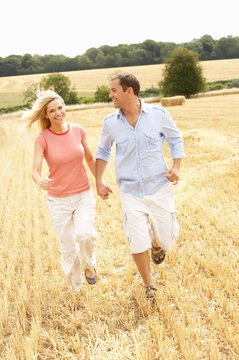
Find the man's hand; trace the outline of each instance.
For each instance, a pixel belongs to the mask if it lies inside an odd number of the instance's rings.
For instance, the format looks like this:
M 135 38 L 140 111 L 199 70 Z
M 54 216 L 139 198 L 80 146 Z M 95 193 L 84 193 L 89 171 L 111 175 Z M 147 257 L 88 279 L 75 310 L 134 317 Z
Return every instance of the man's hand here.
M 175 185 L 178 184 L 179 180 L 179 171 L 180 167 L 181 159 L 175 159 L 173 160 L 173 164 L 170 170 L 169 168 L 167 172 L 165 175 L 166 178 Z
M 177 169 L 172 168 L 168 170 L 165 176 L 169 181 L 173 183 L 173 185 L 174 185 L 178 184 L 179 180 L 179 174 Z
M 109 198 L 109 194 L 113 192 L 112 191 L 108 184 L 107 184 L 102 181 L 101 182 L 97 181 L 96 183 L 96 187 L 98 195 L 104 200 L 107 200 Z
M 98 195 L 104 200 L 108 199 L 109 198 L 109 194 L 113 192 L 112 191 L 110 187 L 103 181 L 103 174 L 107 165 L 107 162 L 101 159 L 96 159 L 95 171 L 96 173 L 96 187 Z

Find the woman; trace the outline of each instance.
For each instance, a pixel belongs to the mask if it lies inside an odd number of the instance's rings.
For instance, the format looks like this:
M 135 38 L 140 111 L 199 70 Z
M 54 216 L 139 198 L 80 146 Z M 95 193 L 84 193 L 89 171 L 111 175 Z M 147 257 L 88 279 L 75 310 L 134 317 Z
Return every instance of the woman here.
M 34 181 L 43 189 L 48 191 L 47 201 L 50 217 L 58 239 L 61 250 L 61 255 L 60 259 L 63 270 L 72 288 L 75 292 L 80 290 L 83 282 L 82 271 L 85 273 L 85 277 L 88 283 L 92 285 L 96 283 L 97 277 L 95 268 L 96 264 L 94 253 L 93 251 L 97 235 L 94 226 L 94 199 L 87 174 L 83 164 L 84 157 L 91 172 L 95 177 L 95 161 L 87 141 L 85 130 L 79 125 L 70 123 L 66 123 L 66 116 L 63 99 L 57 94 L 50 90 L 37 92 L 37 98 L 31 110 L 24 111 L 22 115 L 22 119 L 27 120 L 29 130 L 33 123 L 37 121 L 40 126 L 41 132 L 35 142 L 32 176 Z M 43 158 L 46 160 L 49 170 L 49 177 L 42 177 L 41 173 Z

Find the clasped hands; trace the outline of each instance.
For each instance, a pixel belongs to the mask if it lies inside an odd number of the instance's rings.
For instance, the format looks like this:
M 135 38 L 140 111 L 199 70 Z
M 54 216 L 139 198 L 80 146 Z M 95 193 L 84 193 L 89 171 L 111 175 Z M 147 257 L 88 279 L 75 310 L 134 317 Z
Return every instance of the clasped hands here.
M 102 182 L 97 182 L 96 185 L 97 192 L 100 197 L 104 200 L 107 200 L 109 198 L 109 194 L 113 192 L 112 191 L 108 184 L 104 183 L 106 182 L 100 181 Z

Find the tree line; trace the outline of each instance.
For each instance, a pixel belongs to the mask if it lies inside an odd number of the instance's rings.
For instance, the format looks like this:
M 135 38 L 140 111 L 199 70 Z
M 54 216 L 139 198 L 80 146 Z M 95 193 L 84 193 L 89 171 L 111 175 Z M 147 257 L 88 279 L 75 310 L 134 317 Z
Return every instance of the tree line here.
M 195 39 L 187 43 L 177 44 L 173 42 L 158 42 L 151 40 L 146 40 L 142 43 L 129 45 L 123 44 L 112 46 L 104 45 L 98 48 L 90 48 L 84 54 L 71 58 L 64 55 L 43 55 L 45 56 L 27 54 L 23 55 L 11 55 L 4 58 L 0 57 L 0 77 L 9 76 L 30 74 L 60 72 L 67 71 L 84 70 L 100 68 L 122 67 L 126 66 L 147 65 L 164 63 L 165 59 L 169 57 L 172 51 L 176 48 L 184 47 L 197 53 L 200 61 L 207 60 L 228 59 L 239 58 L 239 37 L 228 36 L 215 40 L 209 35 L 204 35 L 199 39 Z

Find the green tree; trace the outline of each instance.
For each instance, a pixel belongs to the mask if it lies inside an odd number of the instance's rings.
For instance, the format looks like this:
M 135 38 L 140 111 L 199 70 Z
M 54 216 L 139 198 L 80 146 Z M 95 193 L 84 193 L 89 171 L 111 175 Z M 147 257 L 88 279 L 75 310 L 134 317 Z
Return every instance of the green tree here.
M 76 57 L 77 61 L 77 65 L 79 70 L 83 70 L 92 68 L 92 62 L 89 57 L 85 55 L 81 55 Z
M 146 50 L 139 48 L 137 48 L 130 51 L 129 55 L 129 59 L 130 65 L 136 66 L 139 65 L 149 64 L 151 63 L 150 58 L 150 56 Z
M 95 68 L 96 66 L 96 60 L 97 56 L 99 53 L 100 52 L 99 49 L 93 48 L 91 48 L 87 50 L 84 55 L 86 55 L 90 60 L 92 64 L 92 68 Z
M 42 78 L 40 84 L 40 88 L 45 90 L 50 89 L 51 89 L 61 96 L 66 104 L 74 104 L 78 103 L 78 97 L 76 92 L 75 90 L 71 88 L 71 84 L 70 79 L 66 76 L 62 74 L 58 73 L 53 73 L 49 75 Z
M 202 75 L 202 69 L 198 61 L 198 54 L 185 48 L 177 48 L 172 52 L 170 57 L 166 59 L 166 63 L 165 67 L 163 71 L 163 80 L 159 82 L 159 86 L 163 92 L 164 96 L 168 96 L 183 95 L 188 98 L 192 95 L 204 90 L 205 86 L 205 79 Z
M 164 63 L 165 58 L 168 58 L 173 50 L 178 47 L 176 44 L 177 43 L 167 42 L 165 43 L 161 42 L 159 44 L 158 42 L 160 49 L 160 57 L 158 63 Z
M 2 67 L 3 58 L 1 56 L 0 58 L 0 76 L 3 76 Z
M 40 68 L 41 64 L 38 58 L 29 54 L 26 54 L 22 57 L 20 74 L 27 74 L 31 73 L 31 74 L 40 72 Z
M 227 59 L 238 58 L 239 56 L 239 37 L 235 37 L 229 36 L 228 37 L 224 37 L 216 41 L 215 50 L 216 59 Z
M 211 36 L 209 35 L 205 35 L 201 37 L 199 41 L 201 42 L 202 46 L 202 52 L 203 53 L 199 54 L 200 59 L 207 60 L 209 60 L 213 58 L 213 54 L 215 43 L 215 42 Z
M 185 43 L 183 46 L 188 49 L 198 53 L 198 56 L 200 60 L 209 60 L 214 58 L 214 52 L 215 42 L 211 36 L 209 35 L 204 35 L 199 39 L 195 39 L 188 43 Z
M 95 59 L 95 63 L 94 61 L 96 68 L 104 68 L 105 64 L 105 58 L 104 54 L 101 50 L 99 51 L 98 52 L 98 53 Z
M 96 102 L 108 102 L 112 101 L 110 97 L 109 99 L 110 89 L 107 85 L 100 85 L 102 86 L 98 86 L 96 91 L 94 95 L 95 101 Z
M 128 57 L 129 55 L 129 49 L 128 45 L 122 44 L 121 44 L 117 46 L 117 50 L 119 55 L 121 59 L 121 63 L 117 64 L 120 66 L 125 66 L 129 65 Z
M 22 57 L 18 55 L 10 55 L 2 60 L 1 65 L 1 69 L 3 76 L 9 76 L 18 75 L 21 67 L 21 61 Z
M 68 59 L 66 56 L 62 55 L 45 55 L 41 57 L 41 61 L 43 66 L 43 72 L 48 73 L 54 73 L 62 71 L 65 71 L 70 70 L 67 67 L 66 63 Z
M 152 40 L 147 39 L 149 40 L 145 40 L 141 45 L 141 48 L 145 50 L 148 54 L 148 60 L 147 60 L 149 64 L 151 64 L 158 63 L 160 58 L 160 47 L 159 43 L 156 42 Z

